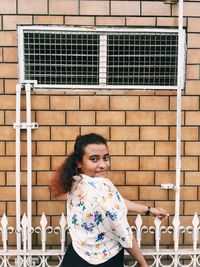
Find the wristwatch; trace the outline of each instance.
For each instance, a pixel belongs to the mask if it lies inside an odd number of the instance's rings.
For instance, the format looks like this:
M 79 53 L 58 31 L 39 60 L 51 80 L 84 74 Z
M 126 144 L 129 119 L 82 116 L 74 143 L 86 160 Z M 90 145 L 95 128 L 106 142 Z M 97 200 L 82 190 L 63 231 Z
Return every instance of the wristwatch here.
M 147 206 L 147 211 L 145 213 L 146 216 L 150 216 L 151 212 L 151 207 L 149 206 Z

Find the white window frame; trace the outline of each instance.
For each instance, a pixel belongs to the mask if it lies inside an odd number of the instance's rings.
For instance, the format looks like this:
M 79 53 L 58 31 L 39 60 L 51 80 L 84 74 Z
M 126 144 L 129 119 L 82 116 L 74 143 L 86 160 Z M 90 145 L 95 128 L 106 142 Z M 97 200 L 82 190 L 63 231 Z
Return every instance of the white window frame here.
M 126 89 L 137 90 L 146 90 L 150 89 L 157 90 L 178 90 L 178 81 L 176 86 L 167 86 L 129 85 L 106 85 L 106 68 L 107 60 L 106 56 L 107 50 L 106 44 L 107 36 L 103 33 L 111 32 L 139 32 L 172 33 L 180 33 L 178 29 L 149 28 L 144 28 L 112 27 L 111 28 L 105 27 L 76 27 L 68 26 L 70 27 L 62 26 L 18 26 L 18 44 L 19 80 L 20 83 L 25 83 L 29 82 L 34 84 L 35 89 L 91 89 L 95 90 L 102 89 L 113 89 L 122 90 Z M 42 31 L 51 32 L 59 32 L 63 31 L 67 32 L 95 32 L 97 31 L 102 33 L 100 37 L 100 50 L 99 79 L 99 85 L 58 85 L 54 84 L 52 85 L 48 85 L 38 84 L 37 81 L 30 81 L 24 79 L 24 40 L 23 36 L 25 31 L 33 31 L 44 32 Z M 177 72 L 181 78 L 182 89 L 184 87 L 185 73 L 185 31 L 186 30 L 182 29 L 182 34 L 183 39 L 180 45 L 183 45 L 184 49 L 181 49 L 182 53 L 181 56 L 184 61 L 184 66 L 180 67 L 177 62 Z

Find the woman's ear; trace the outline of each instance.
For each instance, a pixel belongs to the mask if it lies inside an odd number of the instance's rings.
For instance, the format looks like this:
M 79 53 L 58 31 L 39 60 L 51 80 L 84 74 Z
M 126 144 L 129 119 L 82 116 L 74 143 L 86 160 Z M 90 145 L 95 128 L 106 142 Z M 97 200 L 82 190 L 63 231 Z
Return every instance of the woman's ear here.
M 81 162 L 76 162 L 77 168 L 80 169 L 81 169 L 82 165 Z

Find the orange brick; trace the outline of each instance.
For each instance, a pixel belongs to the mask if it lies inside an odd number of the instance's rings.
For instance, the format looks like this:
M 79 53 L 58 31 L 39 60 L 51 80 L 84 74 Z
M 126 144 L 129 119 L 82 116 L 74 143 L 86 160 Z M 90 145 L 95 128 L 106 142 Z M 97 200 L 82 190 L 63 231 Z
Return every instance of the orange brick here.
M 189 80 L 187 81 L 186 82 L 186 91 L 187 95 L 200 95 L 199 89 L 200 85 L 200 81 L 198 80 Z
M 195 187 L 184 187 L 182 186 L 180 190 L 180 200 L 196 200 L 198 199 L 198 195 L 197 188 Z M 169 199 L 171 200 L 175 200 L 175 196 L 174 192 L 170 191 L 169 192 Z
M 109 153 L 111 155 L 124 155 L 125 153 L 125 146 L 124 142 L 108 142 L 107 145 L 108 143 Z
M 16 113 L 17 112 L 13 111 L 7 110 L 9 111 L 5 111 L 5 120 L 6 118 L 5 124 L 8 125 L 12 125 L 13 127 L 13 122 L 15 122 L 16 118 Z M 21 113 L 21 122 L 26 122 L 26 113 L 27 112 L 23 111 Z M 31 113 L 32 122 L 36 121 L 35 120 L 35 113 L 33 110 Z
M 48 186 L 36 186 L 38 187 L 33 186 L 32 189 L 32 199 L 35 200 L 41 200 L 39 201 L 49 200 L 50 198 L 50 192 Z M 21 197 L 22 201 L 27 200 L 27 187 L 23 186 L 21 189 Z
M 4 62 L 18 62 L 17 55 L 17 49 L 12 47 L 13 48 L 4 48 L 4 52 L 3 50 L 4 56 Z
M 117 188 L 122 196 L 122 197 L 127 199 L 130 200 L 137 200 L 138 198 L 138 187 L 136 186 L 117 186 Z
M 95 126 L 85 126 L 81 127 L 81 133 L 82 135 L 91 133 L 95 133 L 99 134 L 103 136 L 107 139 L 109 139 L 109 127 Z
M 63 211 L 64 214 L 66 210 L 66 201 L 61 201 L 63 202 L 59 201 L 43 201 L 38 203 L 38 215 L 42 215 L 42 214 L 44 211 L 46 215 L 61 215 Z
M 6 30 L 16 30 L 18 25 L 32 24 L 32 16 L 28 16 L 12 15 L 13 16 L 9 15 L 5 15 L 7 16 L 3 16 L 3 29 Z
M 111 127 L 111 140 L 138 140 L 139 138 L 139 127 Z
M 158 155 L 176 155 L 176 142 L 156 142 L 155 145 L 155 154 Z
M 51 139 L 54 140 L 75 140 L 77 136 L 78 134 L 79 136 L 79 127 L 70 127 L 68 126 L 64 127 L 60 126 L 58 127 L 52 127 L 51 130 Z
M 66 157 L 62 156 L 63 157 L 59 156 L 55 156 L 57 157 L 51 157 L 51 170 L 56 170 L 64 161 Z
M 200 48 L 199 41 L 200 43 L 200 38 L 199 34 L 195 34 L 194 33 L 186 35 L 188 36 L 188 48 Z
M 82 110 L 104 110 L 109 109 L 109 97 L 107 96 L 81 96 L 80 99 L 80 106 Z
M 200 125 L 200 112 L 198 111 L 191 111 L 186 112 L 186 125 Z
M 125 1 L 112 1 L 111 4 L 111 15 L 121 15 L 125 16 L 134 15 L 140 15 L 140 3 L 137 1 L 129 1 L 123 2 Z
M 93 125 L 95 122 L 95 112 L 91 111 L 67 111 L 67 125 Z
M 171 14 L 170 9 L 170 5 L 164 5 L 163 2 L 155 1 L 151 2 L 143 1 L 142 4 L 142 15 L 145 16 L 170 16 Z
M 0 62 L 4 61 L 3 60 L 3 50 L 4 49 L 0 48 Z
M 40 110 L 49 109 L 49 98 L 48 96 L 44 96 L 32 95 L 31 98 L 31 106 L 32 110 Z M 26 105 L 26 101 L 23 106 L 25 109 Z
M 30 1 L 22 0 L 18 0 L 18 13 L 21 14 L 47 14 L 47 0 L 28 0 Z
M 0 93 L 1 95 L 4 91 L 4 86 L 3 79 L 0 79 Z
M 133 112 L 131 111 L 127 111 L 126 122 L 127 125 L 153 125 L 154 123 L 154 112 L 137 111 Z
M 15 14 L 16 12 L 16 1 L 14 0 L 1 0 L 0 3 L 0 14 Z
M 51 171 L 44 171 L 46 172 L 42 171 L 40 172 L 39 170 L 37 173 L 37 185 L 49 185 L 51 180 L 53 176 L 53 173 L 55 172 Z
M 160 111 L 156 112 L 156 125 L 176 125 L 176 112 L 170 111 Z M 183 125 L 184 118 L 184 114 L 182 111 L 182 123 Z
M 46 142 L 37 142 L 37 155 L 64 155 L 66 154 L 65 147 L 65 142 L 52 142 L 48 141 L 48 143 Z
M 160 185 L 164 183 L 170 183 L 175 184 L 176 182 L 176 172 L 174 171 L 156 171 L 155 174 L 155 183 L 156 185 Z M 180 179 L 180 183 L 182 186 L 183 182 L 183 172 L 181 172 Z
M 196 80 L 199 79 L 199 65 L 187 65 L 186 79 L 192 79 Z
M 198 127 L 182 127 L 181 130 L 181 139 L 184 140 L 198 140 Z M 175 127 L 171 127 L 170 130 L 170 140 L 176 140 L 176 129 Z
M 5 155 L 5 142 L 0 142 L 0 155 Z
M 80 26 L 87 25 L 92 25 L 96 24 L 94 22 L 94 17 L 88 16 L 89 17 L 85 16 L 66 16 L 65 19 L 65 24 L 68 25 L 82 25 Z
M 168 199 L 168 195 L 167 191 L 162 190 L 160 187 L 152 186 L 141 186 L 139 190 L 140 198 L 140 200 L 149 200 L 147 201 L 156 200 L 166 200 Z
M 185 145 L 185 155 L 189 155 L 198 156 L 200 153 L 200 142 L 186 142 Z
M 15 131 L 13 127 L 3 126 L 1 126 L 0 129 L 0 134 L 1 132 L 0 136 L 0 140 L 13 140 L 14 142 L 15 138 Z
M 96 25 L 110 26 L 125 25 L 125 18 L 123 17 L 96 17 Z
M 139 108 L 139 97 L 137 96 L 111 96 L 110 101 L 110 106 L 111 110 L 138 110 Z
M 50 0 L 49 3 L 49 14 L 56 14 L 73 15 L 78 15 L 78 1 L 76 0 L 71 0 L 73 1 L 67 0 L 59 0 L 59 6 L 58 3 L 56 0 Z
M 157 20 L 157 26 L 168 27 L 177 27 L 178 25 L 178 17 L 166 17 L 168 18 L 164 17 L 158 17 Z
M 125 112 L 119 111 L 98 111 L 96 115 L 96 119 L 97 125 L 124 125 L 125 121 Z
M 2 172 L 1 170 L 0 175 L 0 184 L 1 186 L 5 185 L 5 172 Z
M 12 79 L 5 79 L 5 93 L 8 94 L 16 94 L 16 85 L 18 82 L 18 80 Z
M 168 213 L 169 215 L 170 213 L 170 217 L 174 215 L 175 213 L 175 206 L 174 201 L 165 201 L 159 202 L 161 201 L 155 201 L 155 207 L 159 208 L 161 207 L 167 211 Z M 181 212 L 182 214 L 182 209 Z
M 15 46 L 17 45 L 17 41 L 16 32 L 12 31 L 1 31 L 0 34 L 0 46 Z M 8 65 L 7 66 L 8 68 Z
M 187 53 L 188 53 L 187 59 L 187 63 L 190 64 L 200 64 L 200 49 L 188 49 Z
M 0 111 L 0 125 L 4 124 L 4 112 L 2 111 Z
M 8 156 L 14 155 L 16 154 L 15 147 L 16 143 L 15 145 L 15 142 L 6 142 L 6 155 L 10 155 Z M 21 142 L 21 147 L 20 145 L 21 152 L 20 150 L 21 155 L 27 155 L 27 142 Z M 32 155 L 35 155 L 36 153 L 36 146 L 35 142 L 32 142 Z
M 49 157 L 39 156 L 35 156 L 33 157 L 32 158 L 32 169 L 35 170 L 49 170 L 50 168 L 50 159 Z M 27 162 L 26 157 L 22 157 L 21 164 L 21 169 L 23 170 L 27 170 Z
M 3 215 L 6 211 L 6 202 L 1 202 L 0 211 L 0 216 L 4 216 Z M 10 222 L 10 221 L 9 220 L 9 222 Z
M 184 16 L 192 17 L 198 16 L 196 17 L 200 16 L 200 3 L 195 2 L 191 3 L 193 2 L 187 2 L 185 3 L 184 4 Z M 178 16 L 178 5 L 172 5 L 172 16 Z
M 143 110 L 168 110 L 169 106 L 169 98 L 165 96 L 141 96 L 140 99 L 140 109 Z
M 74 110 L 79 108 L 79 97 L 77 96 L 50 96 L 50 108 L 53 110 Z
M 112 156 L 111 159 L 111 170 L 137 170 L 139 166 L 139 162 L 138 157 L 126 156 L 122 157 L 118 156 Z
M 182 96 L 182 110 L 199 110 L 199 96 Z M 170 109 L 172 110 L 176 110 L 177 103 L 176 102 L 176 97 L 171 97 L 170 100 Z
M 188 20 L 188 32 L 200 32 L 200 18 L 193 18 L 189 17 Z
M 108 176 L 110 180 L 111 180 L 114 185 L 125 185 L 125 172 L 121 171 L 111 171 Z
M 36 114 L 36 118 L 39 125 L 65 125 L 65 112 L 63 111 L 37 111 Z
M 15 200 L 15 189 L 16 191 L 15 187 L 0 187 L 0 201 L 7 200 L 5 201 L 10 201 Z
M 199 171 L 197 172 L 185 172 L 185 185 L 195 185 L 199 186 L 200 184 L 200 173 Z
M 49 140 L 50 138 L 50 127 L 48 126 L 38 126 L 40 127 L 32 131 L 32 140 Z
M 143 140 L 168 140 L 168 127 L 160 127 L 154 126 L 156 127 L 141 127 L 140 132 L 140 139 Z
M 181 170 L 182 170 L 190 171 L 195 170 L 193 171 L 198 170 L 198 157 L 181 157 Z M 175 170 L 176 168 L 176 162 L 175 157 L 170 157 L 170 170 Z
M 154 143 L 152 142 L 143 142 L 139 141 L 141 142 L 135 141 L 137 142 L 126 142 L 126 154 L 129 155 L 153 155 L 154 153 Z
M 127 17 L 126 20 L 126 25 L 129 26 L 156 26 L 156 19 L 153 17 Z
M 193 215 L 197 212 L 198 214 L 200 210 L 199 203 L 199 201 L 189 201 L 185 202 L 184 216 L 185 215 Z
M 63 24 L 64 21 L 63 16 L 34 16 L 34 24 L 48 24 L 46 25 L 55 24 L 53 25 Z
M 129 185 L 153 185 L 154 183 L 154 174 L 153 172 L 139 171 L 129 171 L 131 172 L 127 172 L 126 177 L 126 184 Z
M 0 78 L 17 78 L 17 64 L 11 64 L 5 63 L 7 64 L 0 64 Z
M 144 156 L 140 158 L 140 169 L 143 170 L 167 170 L 168 168 L 168 158 L 166 157 L 146 157 Z
M 10 172 L 7 172 L 7 185 L 11 185 L 15 186 L 16 184 L 16 172 L 14 171 Z M 25 171 L 21 171 L 20 178 L 21 185 L 27 185 L 27 172 Z M 32 184 L 35 185 L 36 185 L 36 172 L 33 171 L 32 174 Z
M 74 150 L 74 146 L 75 142 L 67 142 L 67 155 L 71 154 Z
M 109 2 L 107 1 L 100 1 L 102 0 L 96 1 L 87 1 L 85 0 L 80 2 L 80 15 L 109 15 Z
M 10 171 L 11 170 L 15 170 L 15 157 L 9 157 L 1 156 L 0 159 L 1 164 L 0 165 L 0 170 Z
M 15 109 L 16 105 L 15 100 L 15 96 L 13 95 L 0 95 L 0 105 L 1 109 Z
M 16 203 L 14 202 L 8 202 L 7 205 L 7 215 L 12 216 L 16 216 Z M 27 203 L 25 202 L 21 202 L 21 214 L 25 214 L 23 213 L 27 214 Z M 32 204 L 32 215 L 36 215 L 36 204 L 34 201 Z M 15 243 L 13 245 L 17 243 L 15 241 Z M 15 220 L 14 223 L 16 222 Z

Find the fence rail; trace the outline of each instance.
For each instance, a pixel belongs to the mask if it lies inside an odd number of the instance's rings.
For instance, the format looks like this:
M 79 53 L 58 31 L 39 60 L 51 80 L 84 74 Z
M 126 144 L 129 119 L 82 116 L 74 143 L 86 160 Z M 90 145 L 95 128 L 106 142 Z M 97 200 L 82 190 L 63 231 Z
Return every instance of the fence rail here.
M 0 249 L 0 267 L 30 267 L 34 266 L 41 267 L 59 267 L 61 264 L 62 258 L 64 254 L 67 243 L 67 232 L 68 232 L 66 219 L 63 213 L 60 218 L 59 225 L 56 227 L 48 226 L 48 222 L 45 214 L 43 213 L 40 220 L 40 225 L 35 228 L 31 227 L 31 235 L 35 234 L 40 242 L 39 248 L 28 249 L 28 239 L 30 235 L 27 216 L 24 214 L 21 220 L 20 234 L 22 240 L 20 249 L 13 249 L 8 243 L 9 239 L 9 235 L 14 235 L 16 238 L 17 230 L 13 227 L 9 227 L 7 216 L 4 214 L 0 221 L 0 228 L 2 245 L 2 249 Z M 200 222 L 197 214 L 194 214 L 192 222 L 192 226 L 181 226 L 179 218 L 175 216 L 171 226 L 162 226 L 161 221 L 157 218 L 155 218 L 153 226 L 148 227 L 144 225 L 141 215 L 136 216 L 135 225 L 131 227 L 135 234 L 138 244 L 141 248 L 142 241 L 146 233 L 154 235 L 155 245 L 148 248 L 142 248 L 143 254 L 151 267 L 159 267 L 184 266 L 193 267 L 200 266 L 200 249 L 198 249 L 198 245 L 200 226 Z M 180 234 L 189 234 L 192 239 L 192 243 L 186 248 L 179 247 Z M 173 239 L 173 248 L 169 248 L 161 246 L 161 237 L 165 234 L 170 234 Z M 57 235 L 60 243 L 50 247 L 47 241 L 47 237 L 50 235 Z M 136 266 L 136 263 L 125 253 L 125 266 Z

